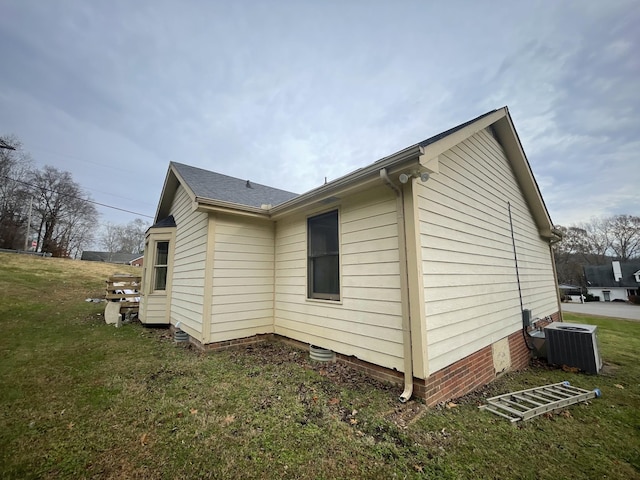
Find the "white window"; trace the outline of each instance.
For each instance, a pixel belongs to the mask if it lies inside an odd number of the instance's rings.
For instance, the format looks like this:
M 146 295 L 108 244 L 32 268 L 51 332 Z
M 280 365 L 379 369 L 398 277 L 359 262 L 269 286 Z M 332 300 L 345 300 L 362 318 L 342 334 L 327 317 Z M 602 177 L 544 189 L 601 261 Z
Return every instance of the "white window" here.
M 153 267 L 153 276 L 154 274 L 153 287 L 154 291 L 161 290 L 166 290 L 168 266 L 169 241 L 157 241 L 155 247 L 155 259 Z

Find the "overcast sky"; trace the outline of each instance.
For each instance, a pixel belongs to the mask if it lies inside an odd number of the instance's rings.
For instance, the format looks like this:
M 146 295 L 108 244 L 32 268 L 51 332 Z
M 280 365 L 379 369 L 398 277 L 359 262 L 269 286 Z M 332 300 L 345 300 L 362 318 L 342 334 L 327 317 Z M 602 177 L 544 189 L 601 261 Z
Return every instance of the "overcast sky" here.
M 613 0 L 579 1 L 377 1 L 367 0 L 317 1 L 88 1 L 0 0 L 0 135 L 17 134 L 40 167 L 46 164 L 72 172 L 74 178 L 96 201 L 154 216 L 169 161 L 173 160 L 279 188 L 301 193 L 392 153 L 488 111 L 507 104 L 554 223 L 568 225 L 596 216 L 623 213 L 640 215 L 640 1 Z M 137 216 L 99 207 L 102 222 L 128 223 Z

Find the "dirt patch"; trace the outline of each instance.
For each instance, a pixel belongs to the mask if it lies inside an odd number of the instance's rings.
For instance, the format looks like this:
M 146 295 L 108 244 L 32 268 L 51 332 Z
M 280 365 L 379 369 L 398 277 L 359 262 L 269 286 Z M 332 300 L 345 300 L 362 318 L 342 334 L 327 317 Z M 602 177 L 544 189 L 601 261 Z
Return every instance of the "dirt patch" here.
M 320 375 L 330 380 L 337 385 L 358 389 L 365 384 L 384 391 L 389 391 L 398 387 L 378 381 L 351 367 L 339 362 L 319 362 L 311 360 L 307 352 L 277 341 L 270 341 L 250 345 L 231 350 L 229 354 L 234 361 L 241 364 L 253 367 L 257 365 L 280 365 L 286 363 L 294 363 L 304 368 L 316 371 Z
M 401 429 L 406 429 L 414 423 L 427 412 L 427 408 L 423 403 L 412 400 L 402 404 L 398 404 L 392 411 L 385 412 L 384 417 L 389 421 L 393 423 Z
M 476 389 L 474 391 L 467 394 L 454 400 L 454 404 L 465 405 L 472 405 L 477 406 L 485 404 L 487 399 L 488 398 L 505 393 L 502 382 L 493 382 Z M 441 408 L 446 408 L 445 404 L 438 406 Z
M 600 375 L 608 377 L 616 377 L 620 366 L 616 364 L 605 362 L 602 367 L 601 372 L 600 370 Z

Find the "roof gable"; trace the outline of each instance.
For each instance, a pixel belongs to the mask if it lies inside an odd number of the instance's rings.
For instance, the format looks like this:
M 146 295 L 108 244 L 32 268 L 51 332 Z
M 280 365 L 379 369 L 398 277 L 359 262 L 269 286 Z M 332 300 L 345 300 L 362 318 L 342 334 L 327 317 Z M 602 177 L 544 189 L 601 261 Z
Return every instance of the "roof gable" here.
M 240 208 L 247 207 L 258 209 L 274 206 L 296 197 L 298 194 L 267 186 L 250 181 L 237 178 L 176 162 L 171 162 L 169 167 L 158 210 L 155 218 L 157 222 L 167 215 L 178 184 L 182 184 L 194 202 L 203 204 L 214 203 L 219 203 Z
M 557 235 L 552 222 L 508 111 L 506 107 L 489 112 L 379 160 L 367 166 L 303 194 L 272 209 L 270 214 L 275 215 L 288 209 L 292 209 L 311 202 L 317 203 L 328 199 L 342 191 L 352 188 L 353 182 L 378 182 L 381 169 L 387 169 L 391 178 L 394 169 L 396 181 L 400 171 L 408 166 L 417 167 L 430 173 L 437 173 L 439 167 L 438 156 L 486 128 L 491 128 L 502 146 L 509 161 L 538 228 L 540 235 L 546 238 L 553 238 Z
M 491 128 L 503 148 L 512 168 L 538 228 L 540 235 L 547 238 L 556 236 L 552 222 L 506 106 L 489 112 L 434 136 L 300 195 L 178 163 L 172 162 L 169 167 L 156 217 L 156 221 L 168 215 L 172 199 L 179 184 L 183 184 L 195 205 L 199 207 L 218 208 L 243 214 L 277 217 L 293 210 L 305 208 L 309 205 L 335 200 L 335 196 L 380 182 L 381 171 L 385 170 L 397 180 L 402 168 L 410 167 L 431 173 L 438 173 L 438 156 L 485 128 Z

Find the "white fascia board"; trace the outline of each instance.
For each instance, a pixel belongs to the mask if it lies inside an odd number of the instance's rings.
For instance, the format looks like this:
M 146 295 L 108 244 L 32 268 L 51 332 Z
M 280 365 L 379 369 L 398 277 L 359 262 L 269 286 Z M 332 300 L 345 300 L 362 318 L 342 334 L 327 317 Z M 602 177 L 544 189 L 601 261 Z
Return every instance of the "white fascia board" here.
M 418 145 L 414 145 L 353 172 L 274 207 L 269 212 L 274 218 L 309 205 L 336 195 L 342 195 L 346 193 L 359 190 L 371 184 L 379 182 L 379 171 L 384 168 L 395 173 L 399 167 L 405 167 L 414 160 L 416 168 L 420 166 L 418 161 L 424 150 Z
M 258 207 L 254 207 L 250 206 L 206 198 L 200 197 L 195 197 L 193 209 L 198 211 L 205 212 L 225 213 L 232 214 L 263 218 L 269 219 L 269 210 Z

